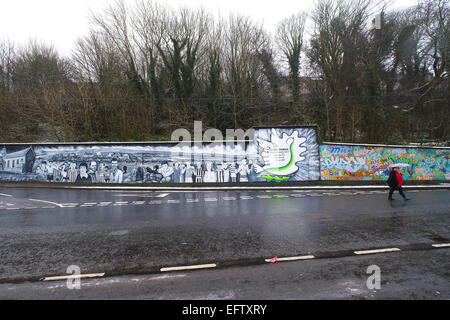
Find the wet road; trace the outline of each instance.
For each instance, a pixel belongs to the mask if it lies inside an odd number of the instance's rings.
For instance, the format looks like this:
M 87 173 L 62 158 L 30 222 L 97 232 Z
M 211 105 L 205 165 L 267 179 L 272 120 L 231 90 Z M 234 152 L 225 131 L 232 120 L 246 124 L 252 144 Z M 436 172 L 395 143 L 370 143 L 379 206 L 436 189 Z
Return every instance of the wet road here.
M 383 248 L 396 248 L 401 251 L 381 254 L 383 259 L 403 255 L 408 263 L 417 267 L 416 273 L 426 279 L 428 265 L 423 257 L 432 257 L 437 270 L 448 270 L 448 248 L 437 248 L 432 245 L 449 242 L 450 211 L 449 190 L 413 190 L 406 192 L 413 200 L 405 202 L 396 194 L 397 200 L 389 202 L 385 191 L 217 192 L 148 192 L 2 188 L 0 192 L 0 283 L 0 297 L 14 297 L 14 291 L 4 287 L 15 281 L 19 289 L 22 281 L 37 281 L 47 276 L 66 275 L 67 266 L 76 265 L 80 267 L 82 274 L 105 273 L 108 279 L 129 279 L 131 274 L 144 275 L 150 273 L 160 273 L 146 278 L 161 276 L 161 268 L 214 263 L 215 270 L 192 271 L 212 278 L 254 269 L 254 274 L 262 276 L 274 265 L 284 265 L 286 276 L 280 282 L 287 281 L 297 265 L 319 272 L 323 263 L 348 263 L 348 270 L 364 257 L 356 256 L 354 251 Z M 440 297 L 448 295 L 448 273 L 438 274 L 433 271 Z M 308 261 L 268 263 L 264 260 L 275 257 L 312 256 Z M 265 297 L 256 286 L 253 293 L 240 298 Z M 197 297 L 187 286 L 184 293 L 177 291 L 178 296 Z M 304 295 L 284 294 L 286 298 L 307 297 L 304 291 Z M 310 293 L 312 298 L 321 297 L 320 293 Z M 235 298 L 240 296 L 224 294 L 224 298 Z M 257 281 L 248 273 L 249 281 Z M 45 285 L 41 282 L 32 285 Z

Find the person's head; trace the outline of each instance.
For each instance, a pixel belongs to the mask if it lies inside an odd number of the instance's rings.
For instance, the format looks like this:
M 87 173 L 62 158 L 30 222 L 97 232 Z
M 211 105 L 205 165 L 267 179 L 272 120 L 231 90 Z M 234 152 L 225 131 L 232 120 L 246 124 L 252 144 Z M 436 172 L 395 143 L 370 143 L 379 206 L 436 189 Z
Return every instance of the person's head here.
M 393 167 L 391 168 L 395 171 L 398 171 L 398 167 Z
M 162 164 L 162 168 L 166 169 L 168 166 L 168 164 L 165 160 Z
M 47 164 L 46 160 L 45 162 L 44 160 L 41 164 L 41 166 L 44 170 L 46 168 Z
M 81 174 L 85 174 L 87 171 L 88 167 L 87 163 L 83 162 L 82 162 L 79 167 L 79 169 Z
M 111 162 L 111 166 L 114 170 L 115 169 L 118 167 L 118 162 L 116 158 L 112 158 Z
M 77 169 L 76 168 L 76 163 L 72 162 L 70 164 L 70 168 L 73 170 Z
M 179 163 L 177 162 L 175 162 L 174 165 L 175 168 L 178 168 L 179 167 Z
M 212 167 L 212 163 L 210 162 L 206 162 L 206 168 L 209 172 L 210 171 Z
M 123 170 L 125 174 L 127 171 L 127 166 L 123 166 Z
M 92 171 L 96 171 L 97 167 L 97 163 L 95 161 L 91 161 L 90 164 L 90 168 Z

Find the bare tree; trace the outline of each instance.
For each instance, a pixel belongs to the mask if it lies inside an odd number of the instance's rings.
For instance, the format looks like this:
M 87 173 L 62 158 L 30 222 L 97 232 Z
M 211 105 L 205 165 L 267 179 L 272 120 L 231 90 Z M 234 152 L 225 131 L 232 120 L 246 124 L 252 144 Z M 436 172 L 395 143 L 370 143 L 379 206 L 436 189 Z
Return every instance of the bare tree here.
M 294 113 L 291 114 L 294 115 L 301 121 L 303 121 L 303 117 L 301 115 L 304 111 L 300 103 L 300 60 L 303 47 L 303 36 L 307 14 L 305 12 L 294 14 L 289 17 L 282 20 L 278 25 L 276 31 L 276 41 L 279 49 L 282 53 L 284 58 L 288 65 L 289 69 L 290 84 L 293 101 L 293 107 Z

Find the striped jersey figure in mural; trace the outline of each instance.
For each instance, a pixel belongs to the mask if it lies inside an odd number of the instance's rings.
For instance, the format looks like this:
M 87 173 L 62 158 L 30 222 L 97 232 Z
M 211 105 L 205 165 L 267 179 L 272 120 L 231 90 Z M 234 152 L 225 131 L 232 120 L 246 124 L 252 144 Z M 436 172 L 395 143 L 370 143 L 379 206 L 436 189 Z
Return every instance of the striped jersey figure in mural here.
M 298 131 L 293 131 L 291 135 L 288 135 L 283 131 L 281 139 L 273 128 L 270 141 L 260 139 L 256 139 L 260 148 L 262 148 L 261 155 L 264 162 L 264 166 L 255 165 L 255 172 L 257 173 L 266 172 L 270 174 L 276 175 L 277 178 L 281 180 L 286 176 L 288 176 L 294 173 L 298 170 L 296 163 L 305 159 L 302 155 L 307 149 L 301 145 L 307 140 L 303 137 L 299 137 Z
M 403 178 L 402 174 L 398 171 L 398 166 L 393 165 L 389 177 L 387 181 L 388 184 L 390 189 L 389 192 L 388 200 L 394 200 L 392 197 L 394 190 L 398 190 L 400 194 L 404 199 L 405 200 L 410 200 L 410 198 L 407 198 L 404 193 L 402 188 L 403 182 Z

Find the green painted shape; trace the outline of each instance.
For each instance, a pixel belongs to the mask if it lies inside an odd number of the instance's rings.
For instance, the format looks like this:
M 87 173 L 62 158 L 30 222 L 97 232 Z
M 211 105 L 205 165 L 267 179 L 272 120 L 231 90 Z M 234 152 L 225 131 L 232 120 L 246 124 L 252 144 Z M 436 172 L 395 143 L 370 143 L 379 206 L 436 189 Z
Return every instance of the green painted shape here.
M 294 159 L 293 148 L 294 140 L 290 145 L 290 159 L 289 163 L 282 167 L 278 168 L 269 168 L 264 171 L 278 172 L 282 171 L 288 168 L 294 163 Z
M 276 182 L 280 182 L 286 180 L 287 180 L 290 178 L 285 176 L 283 177 L 274 176 L 268 175 L 263 175 L 265 176 L 261 176 L 261 177 L 266 179 L 267 182 L 272 182 L 270 181 L 275 180 Z

